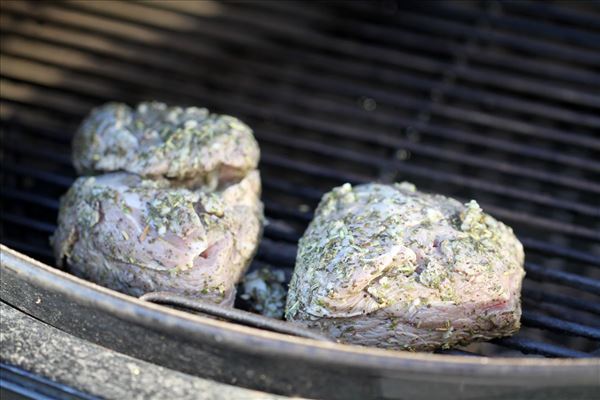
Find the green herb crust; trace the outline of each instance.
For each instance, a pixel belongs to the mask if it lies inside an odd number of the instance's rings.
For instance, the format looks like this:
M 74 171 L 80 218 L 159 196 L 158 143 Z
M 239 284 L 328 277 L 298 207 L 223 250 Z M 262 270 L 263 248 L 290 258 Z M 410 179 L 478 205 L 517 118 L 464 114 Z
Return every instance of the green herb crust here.
M 240 181 L 216 191 L 208 191 L 204 188 L 193 190 L 173 186 L 165 179 L 147 180 L 133 174 L 119 173 L 79 178 L 61 200 L 57 229 L 52 239 L 55 255 L 59 265 L 67 265 L 73 273 L 104 286 L 136 296 L 153 291 L 169 291 L 232 306 L 236 284 L 248 266 L 255 251 L 262 231 L 262 204 L 260 200 L 260 179 L 257 171 L 253 171 Z
M 482 211 L 475 201 L 464 204 L 446 197 L 419 192 L 411 183 L 393 185 L 369 184 L 353 187 L 347 183 L 324 195 L 312 221 L 299 243 L 295 269 L 287 299 L 286 318 L 319 328 L 327 334 L 346 342 L 384 347 L 429 350 L 511 334 L 519 329 L 520 309 L 520 289 L 523 276 L 523 248 L 510 228 Z
M 216 186 L 219 180 L 244 177 L 247 172 L 256 169 L 260 155 L 259 148 L 250 128 L 238 119 L 225 115 L 210 114 L 207 109 L 194 107 L 171 107 L 159 102 L 140 103 L 135 110 L 122 103 L 109 103 L 94 109 L 78 129 L 73 141 L 73 157 L 76 170 L 81 174 L 91 174 L 105 172 L 125 171 L 151 178 L 162 177 Z

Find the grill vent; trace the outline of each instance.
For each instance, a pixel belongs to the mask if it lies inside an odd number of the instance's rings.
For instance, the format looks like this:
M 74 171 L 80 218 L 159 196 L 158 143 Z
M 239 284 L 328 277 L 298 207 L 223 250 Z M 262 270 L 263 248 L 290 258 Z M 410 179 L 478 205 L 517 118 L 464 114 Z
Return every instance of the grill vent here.
M 70 138 L 80 120 L 94 106 L 113 99 L 132 103 L 154 99 L 176 104 L 205 106 L 214 111 L 238 116 L 254 128 L 262 149 L 261 167 L 267 216 L 270 220 L 254 266 L 268 265 L 292 271 L 296 243 L 322 193 L 344 182 L 412 180 L 421 190 L 439 192 L 464 200 L 476 197 L 485 209 L 512 226 L 526 247 L 527 275 L 524 290 L 523 330 L 516 337 L 470 347 L 458 353 L 512 356 L 527 354 L 560 357 L 585 357 L 600 352 L 600 49 L 600 9 L 596 3 L 578 3 L 568 9 L 559 2 L 379 2 L 339 1 L 300 3 L 286 1 L 202 2 L 172 1 L 145 3 L 99 1 L 48 3 L 5 1 L 1 18 L 2 34 L 1 108 L 2 138 L 2 243 L 53 265 L 48 239 L 55 225 L 59 197 L 76 177 L 70 162 Z

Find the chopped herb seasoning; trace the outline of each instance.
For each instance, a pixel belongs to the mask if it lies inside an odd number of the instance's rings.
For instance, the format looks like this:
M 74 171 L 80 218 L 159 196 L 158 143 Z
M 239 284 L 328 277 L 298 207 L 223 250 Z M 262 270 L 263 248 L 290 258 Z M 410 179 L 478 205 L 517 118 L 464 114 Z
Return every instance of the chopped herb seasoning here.
M 413 184 L 402 183 L 393 185 L 371 184 L 355 186 L 345 184 L 324 195 L 315 212 L 314 218 L 299 242 L 296 264 L 288 295 L 286 318 L 320 329 L 330 336 L 354 343 L 412 350 L 431 350 L 442 347 L 450 347 L 473 340 L 480 340 L 512 334 L 518 329 L 520 312 L 520 286 L 523 275 L 523 249 L 510 228 L 483 212 L 475 200 L 464 205 L 447 197 L 418 192 Z M 452 326 L 453 319 L 460 319 L 465 327 Z M 482 325 L 474 315 L 488 322 Z
M 141 234 L 138 241 L 143 242 L 146 238 L 150 229 L 150 225 L 146 225 Z
M 209 182 L 209 177 L 218 177 L 224 167 L 242 177 L 257 167 L 259 158 L 259 149 L 251 129 L 242 122 L 231 116 L 211 114 L 205 108 L 187 107 L 170 107 L 158 102 L 139 103 L 135 110 L 121 103 L 108 103 L 93 110 L 83 122 L 76 133 L 73 143 L 73 156 L 76 169 L 80 174 L 104 172 L 126 171 L 154 179 L 158 176 L 196 184 L 201 181 Z
M 233 305 L 236 284 L 251 260 L 261 234 L 262 206 L 258 196 L 260 184 L 258 171 L 251 171 L 248 175 L 215 191 L 209 191 L 205 188 L 191 190 L 161 178 L 150 180 L 125 172 L 78 178 L 61 201 L 57 228 L 52 240 L 56 257 L 59 263 L 66 262 L 71 271 L 104 286 L 136 296 L 153 291 L 167 291 L 189 295 L 229 306 Z M 285 302 L 281 299 L 281 310 Z
M 268 317 L 280 319 L 284 317 L 284 311 L 286 296 L 286 291 L 283 285 L 285 281 L 285 275 L 284 271 L 273 267 L 265 267 L 247 274 L 243 279 L 242 286 L 242 294 L 248 303 L 251 310 Z

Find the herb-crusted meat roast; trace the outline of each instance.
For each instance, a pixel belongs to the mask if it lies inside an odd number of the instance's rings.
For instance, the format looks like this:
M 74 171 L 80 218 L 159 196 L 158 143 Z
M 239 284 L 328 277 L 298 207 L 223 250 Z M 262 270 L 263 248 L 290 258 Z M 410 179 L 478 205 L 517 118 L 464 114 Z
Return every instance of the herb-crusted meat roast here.
M 159 102 L 140 103 L 135 109 L 120 103 L 108 103 L 93 110 L 80 126 L 73 140 L 73 157 L 76 170 L 81 174 L 123 171 L 131 172 L 144 177 L 162 177 L 181 180 L 191 180 L 196 183 L 217 185 L 217 181 L 243 177 L 248 172 L 257 168 L 259 157 L 259 148 L 250 128 L 238 119 L 230 116 L 211 114 L 204 108 L 191 107 L 187 108 L 171 107 Z
M 170 107 L 160 102 L 147 102 L 132 108 L 122 103 L 109 103 L 94 109 L 81 125 L 73 139 L 73 160 L 76 170 L 81 174 L 101 175 L 79 178 L 61 200 L 57 229 L 52 239 L 57 263 L 68 266 L 73 273 L 110 288 L 135 296 L 154 291 L 167 291 L 204 299 L 225 305 L 233 305 L 235 286 L 246 269 L 258 245 L 262 229 L 262 204 L 260 200 L 259 148 L 250 128 L 234 117 L 211 114 L 204 108 L 190 107 Z
M 61 200 L 58 227 L 53 238 L 55 256 L 60 266 L 66 262 L 73 273 L 107 287 L 135 296 L 154 291 L 167 291 L 201 298 L 225 305 L 233 305 L 235 287 L 249 263 L 257 246 L 261 233 L 262 205 L 260 201 L 260 182 L 258 171 L 252 171 L 244 178 L 217 191 L 192 190 L 173 186 L 166 179 L 148 180 L 130 173 L 115 173 L 92 177 L 80 177 Z
M 343 342 L 372 346 L 417 350 L 430 350 L 450 347 L 512 334 L 520 328 L 520 298 L 524 258 L 523 247 L 510 228 L 483 212 L 474 200 L 465 205 L 451 198 L 419 192 L 410 183 L 392 185 L 368 184 L 353 187 L 349 183 L 334 189 L 323 197 L 313 220 L 299 243 L 295 270 L 290 285 L 286 308 L 286 318 L 321 330 L 326 334 Z

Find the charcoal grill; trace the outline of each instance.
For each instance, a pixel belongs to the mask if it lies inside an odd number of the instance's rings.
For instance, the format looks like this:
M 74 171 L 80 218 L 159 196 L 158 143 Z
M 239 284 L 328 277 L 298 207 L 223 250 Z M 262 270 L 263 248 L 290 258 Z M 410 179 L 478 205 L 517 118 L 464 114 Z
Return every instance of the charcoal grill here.
M 600 389 L 600 9 L 596 2 L 463 1 L 459 2 L 373 1 L 278 2 L 274 1 L 212 2 L 49 2 L 3 1 L 1 18 L 2 234 L 2 247 L 2 301 L 66 332 L 141 359 L 200 376 L 275 393 L 326 398 L 460 398 L 593 398 Z M 223 322 L 145 302 L 93 285 L 55 269 L 47 238 L 54 230 L 59 199 L 76 177 L 70 163 L 70 139 L 78 123 L 91 107 L 115 99 L 133 104 L 150 98 L 181 105 L 198 105 L 240 117 L 254 128 L 262 149 L 261 169 L 268 225 L 253 267 L 276 267 L 292 271 L 297 241 L 322 193 L 344 182 L 412 180 L 421 190 L 439 192 L 464 200 L 475 198 L 493 215 L 513 226 L 527 250 L 523 327 L 517 336 L 437 354 L 396 352 L 319 342 Z

